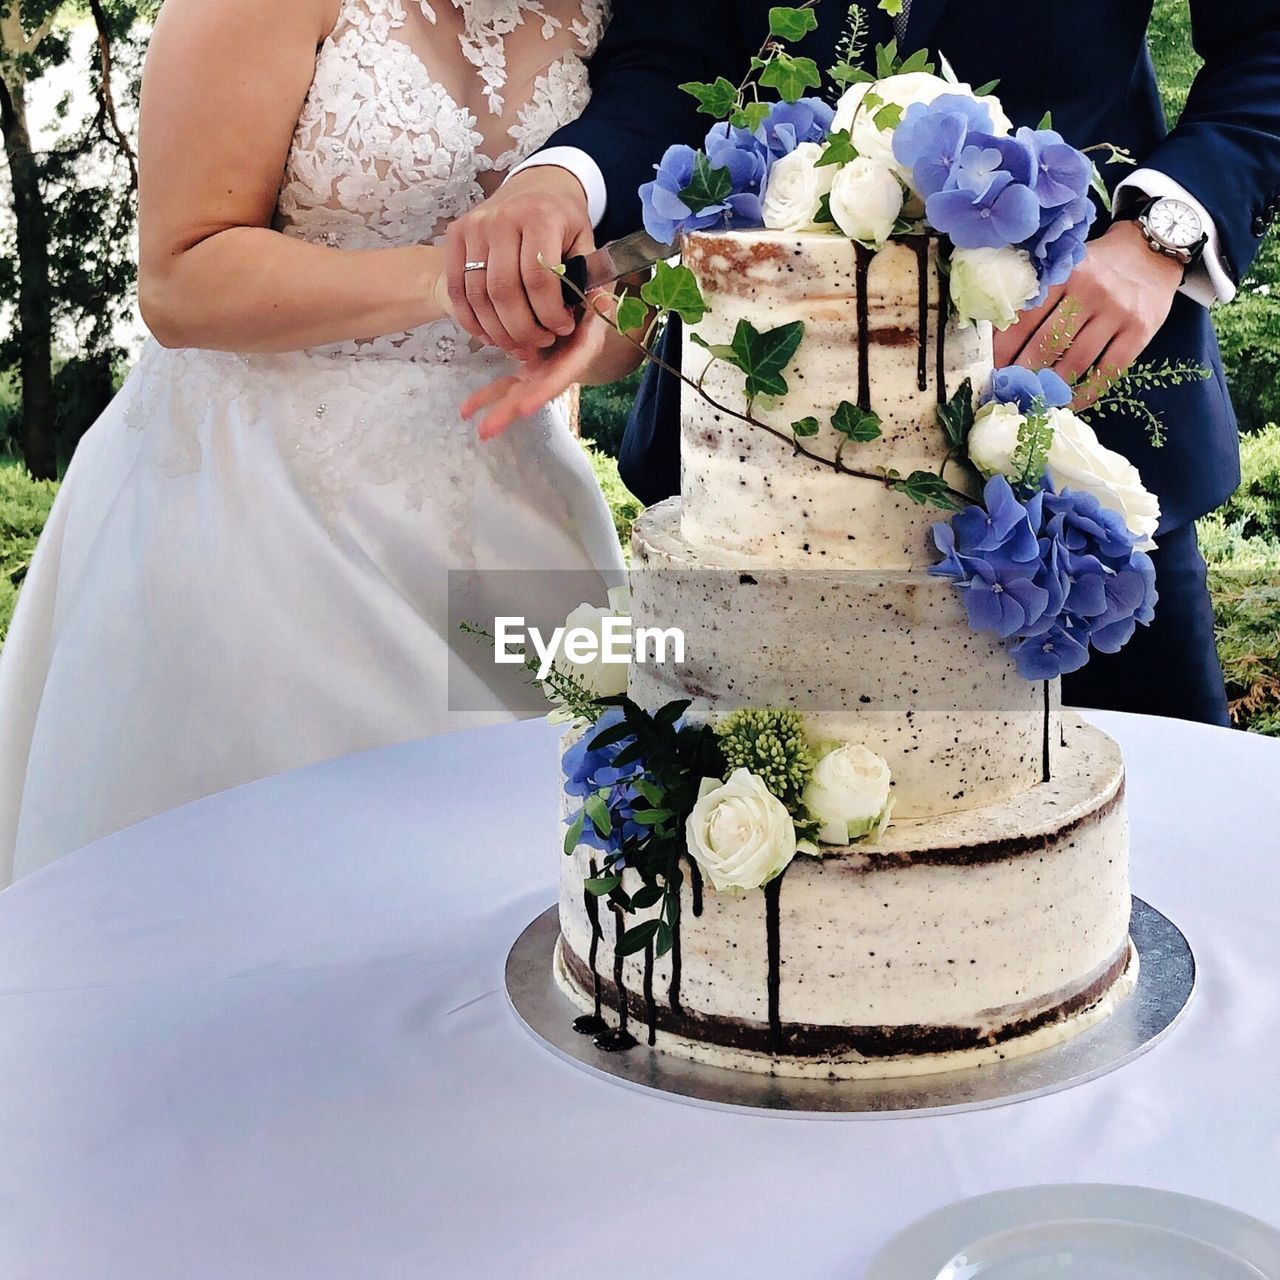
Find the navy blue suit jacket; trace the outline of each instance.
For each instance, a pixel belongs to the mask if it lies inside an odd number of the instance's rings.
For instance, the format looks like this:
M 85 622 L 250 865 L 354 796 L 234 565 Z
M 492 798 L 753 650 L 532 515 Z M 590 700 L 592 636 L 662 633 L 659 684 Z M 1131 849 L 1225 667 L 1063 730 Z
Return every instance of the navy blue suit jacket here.
M 1189 0 L 1195 45 L 1205 62 L 1177 128 L 1167 132 L 1146 37 L 1153 0 L 913 0 L 904 48 L 942 50 L 961 78 L 976 86 L 998 78 L 1001 101 L 1015 124 L 1036 125 L 1048 109 L 1056 128 L 1078 146 L 1112 142 L 1182 184 L 1206 206 L 1218 229 L 1227 271 L 1239 282 L 1280 207 L 1280 0 Z M 557 132 L 548 145 L 577 146 L 599 163 L 608 187 L 608 209 L 598 235 L 614 239 L 640 226 L 639 190 L 667 145 L 679 141 L 697 144 L 711 122 L 677 86 L 685 80 L 739 75 L 767 29 L 769 0 L 616 0 L 614 20 L 591 66 L 594 96 L 583 117 Z M 1168 443 L 1154 450 L 1139 423 L 1109 416 L 1100 426 L 1104 441 L 1133 460 L 1162 502 L 1165 529 L 1177 527 L 1222 503 L 1240 481 L 1236 424 L 1208 311 L 1181 294 L 1144 358 L 1200 361 L 1213 371 L 1208 382 L 1151 394 L 1149 402 L 1168 422 Z M 679 488 L 678 384 L 651 367 L 633 414 L 621 460 L 625 482 L 646 503 L 674 494 Z M 806 38 L 804 51 L 830 66 L 847 10 L 844 0 L 825 0 L 818 5 L 819 29 Z M 866 0 L 874 45 L 891 37 L 888 19 Z M 1114 165 L 1105 176 L 1113 188 L 1129 170 Z M 678 353 L 678 334 L 669 334 L 668 356 Z

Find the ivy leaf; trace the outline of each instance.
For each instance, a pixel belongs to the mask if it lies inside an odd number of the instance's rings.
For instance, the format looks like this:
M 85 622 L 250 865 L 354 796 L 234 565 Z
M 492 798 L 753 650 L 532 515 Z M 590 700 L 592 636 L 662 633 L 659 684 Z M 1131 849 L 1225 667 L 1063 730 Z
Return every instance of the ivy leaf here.
M 817 435 L 820 429 L 820 421 L 815 417 L 806 417 L 791 424 L 793 434 L 798 438 L 809 438 Z
M 617 307 L 615 319 L 618 329 L 624 333 L 644 329 L 648 316 L 648 310 L 643 301 L 633 295 L 628 294 L 622 298 Z
M 686 82 L 679 86 L 681 90 L 695 98 L 699 104 L 698 113 L 710 115 L 717 119 L 728 117 L 736 108 L 738 101 L 738 88 L 722 75 L 711 83 L 695 81 Z
M 830 224 L 834 226 L 835 220 L 830 207 L 830 192 L 822 196 L 819 203 L 819 207 L 814 217 L 815 224 L 822 225 Z
M 680 200 L 695 214 L 722 204 L 732 192 L 732 178 L 727 168 L 715 168 L 704 152 L 697 152 L 690 182 L 679 194 Z
M 676 313 L 686 324 L 695 325 L 703 319 L 707 306 L 693 272 L 686 266 L 660 262 L 656 265 L 655 274 L 641 289 L 641 299 L 661 311 Z
M 661 922 L 655 918 L 635 926 L 622 935 L 615 948 L 616 954 L 620 956 L 625 956 L 637 953 L 644 950 L 654 938 Z
M 838 433 L 855 442 L 867 442 L 879 438 L 882 433 L 882 425 L 880 417 L 872 411 L 866 411 L 847 401 L 842 401 L 831 419 L 831 425 Z
M 585 810 L 580 810 L 567 831 L 564 842 L 564 852 L 567 856 L 572 854 L 580 843 L 585 826 L 586 817 Z
M 593 896 L 600 897 L 606 896 L 615 890 L 621 883 L 621 875 L 609 875 L 611 876 L 589 878 L 584 881 L 584 890 Z
M 818 26 L 817 19 L 812 10 L 780 6 L 769 9 L 769 22 L 770 34 L 777 39 L 790 42 L 798 41 Z
M 736 111 L 730 119 L 735 126 L 745 128 L 753 132 L 769 116 L 771 109 L 771 104 L 767 102 L 751 102 Z
M 975 413 L 971 379 L 966 379 L 957 391 L 946 404 L 938 406 L 937 415 L 950 445 L 955 452 L 967 457 L 967 439 L 974 423 Z
M 766 331 L 762 333 L 745 319 L 739 321 L 732 342 L 733 364 L 746 374 L 746 396 L 752 400 L 761 395 L 784 396 L 789 388 L 782 372 L 791 361 L 803 337 L 804 322 L 796 321 Z
M 887 103 L 876 111 L 872 117 L 873 124 L 882 131 L 896 128 L 901 123 L 903 116 L 903 108 L 897 103 Z
M 584 814 L 589 818 L 598 834 L 603 838 L 607 838 L 610 834 L 612 829 L 612 820 L 606 800 L 601 793 L 597 792 L 588 796 L 584 804 Z
M 708 351 L 715 359 L 722 360 L 732 363 L 736 363 L 736 355 L 733 347 L 725 344 L 713 344 L 708 342 L 696 333 L 691 333 L 689 336 L 693 343 Z
M 838 165 L 842 166 L 851 162 L 858 157 L 858 153 L 851 140 L 851 136 L 849 130 L 839 130 L 829 135 L 826 146 L 814 167 Z
M 820 88 L 822 78 L 816 62 L 812 58 L 794 56 L 784 52 L 776 54 L 761 73 L 760 84 L 764 87 L 775 89 L 783 100 L 789 103 L 795 102 L 804 95 L 806 88 Z
M 903 0 L 879 0 L 878 8 L 893 18 L 901 15 L 903 11 Z
M 913 472 L 906 478 L 895 481 L 891 486 L 895 491 L 903 494 L 918 504 L 935 506 L 943 510 L 956 511 L 963 510 L 962 506 L 950 492 L 946 482 L 936 473 L 918 470 Z

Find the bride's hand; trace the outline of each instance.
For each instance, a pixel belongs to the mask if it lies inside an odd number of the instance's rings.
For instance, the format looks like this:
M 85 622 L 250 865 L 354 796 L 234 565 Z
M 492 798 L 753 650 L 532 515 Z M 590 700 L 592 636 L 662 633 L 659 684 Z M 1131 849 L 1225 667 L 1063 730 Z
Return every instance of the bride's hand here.
M 558 341 L 553 348 L 530 357 L 515 374 L 508 375 L 470 395 L 460 410 L 467 421 L 483 412 L 477 427 L 480 440 L 490 440 L 500 436 L 519 420 L 528 417 L 565 393 L 575 383 L 603 384 L 619 380 L 637 368 L 643 356 L 635 344 L 618 333 L 611 322 L 618 300 L 605 289 L 589 295 L 588 304 L 571 335 Z

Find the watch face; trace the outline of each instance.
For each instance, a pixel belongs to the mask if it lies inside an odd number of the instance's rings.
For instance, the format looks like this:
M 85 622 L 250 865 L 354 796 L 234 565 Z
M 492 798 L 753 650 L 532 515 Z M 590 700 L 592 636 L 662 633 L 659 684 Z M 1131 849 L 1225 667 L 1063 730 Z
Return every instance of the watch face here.
M 1175 249 L 1189 249 L 1198 244 L 1203 237 L 1204 231 L 1201 221 L 1195 209 L 1185 202 L 1177 199 L 1165 198 L 1155 202 L 1148 211 L 1146 221 L 1151 233 L 1161 241 Z

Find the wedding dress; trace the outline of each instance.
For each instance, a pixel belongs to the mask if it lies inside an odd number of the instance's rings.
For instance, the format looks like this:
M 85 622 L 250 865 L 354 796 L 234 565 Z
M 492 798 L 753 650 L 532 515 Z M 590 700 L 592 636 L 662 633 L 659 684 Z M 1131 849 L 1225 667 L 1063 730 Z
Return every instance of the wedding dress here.
M 559 411 L 549 411 L 483 446 L 457 413 L 463 398 L 504 370 L 502 353 L 474 350 L 465 332 L 448 320 L 397 335 L 283 355 L 233 355 L 147 346 L 119 395 L 80 444 L 31 566 L 0 664 L 0 885 L 94 839 L 165 809 L 268 774 L 362 749 L 519 714 L 520 697 L 492 689 L 496 667 L 449 661 L 460 610 L 491 618 L 498 603 L 548 626 L 622 571 L 617 535 L 588 463 Z M 275 225 L 285 234 L 351 250 L 432 242 L 588 101 L 586 66 L 607 19 L 605 0 L 347 0 L 321 49 L 283 177 Z

